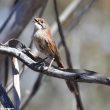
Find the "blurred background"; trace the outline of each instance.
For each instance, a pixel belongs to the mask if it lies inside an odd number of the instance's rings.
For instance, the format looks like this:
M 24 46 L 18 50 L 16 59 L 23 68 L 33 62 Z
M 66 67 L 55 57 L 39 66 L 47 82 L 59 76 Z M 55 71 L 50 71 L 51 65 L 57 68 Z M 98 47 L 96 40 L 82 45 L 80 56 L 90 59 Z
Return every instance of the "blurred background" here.
M 109 48 L 110 40 L 110 4 L 110 0 L 57 0 L 59 13 L 62 18 L 61 21 L 67 45 L 70 51 L 72 63 L 74 68 L 78 68 L 92 70 L 98 72 L 103 75 L 109 75 L 110 67 L 110 46 Z M 39 8 L 31 10 L 31 8 L 38 7 L 41 5 L 46 6 L 43 14 L 43 18 L 50 24 L 52 33 L 56 42 L 59 46 L 59 50 L 62 60 L 65 65 L 65 68 L 67 68 L 65 57 L 65 52 L 62 46 L 60 37 L 55 23 L 56 19 L 55 15 L 54 4 L 52 0 L 47 0 L 49 1 L 44 0 L 46 3 L 42 4 L 42 0 L 33 0 L 34 3 L 31 4 L 30 12 L 27 11 L 27 14 L 18 14 L 18 10 L 19 12 L 21 7 L 24 12 L 30 3 L 29 0 L 5 0 L 0 0 L 0 42 L 5 42 L 11 38 L 17 38 L 22 42 L 28 47 L 31 39 L 34 27 L 32 20 L 34 17 L 39 16 Z M 25 110 L 37 110 L 35 109 L 42 110 L 76 110 L 76 103 L 73 94 L 71 94 L 63 80 L 46 76 L 44 76 L 39 89 L 35 96 L 31 100 L 26 107 Z M 96 84 L 79 83 L 79 86 L 83 105 L 85 110 L 110 110 L 110 97 L 108 97 L 110 92 L 110 88 L 107 86 Z M 21 78 L 21 96 L 22 94 L 21 103 L 25 98 L 29 94 L 36 79 L 39 74 L 33 71 L 28 68 L 27 67 Z M 4 29 L 3 27 L 4 23 L 7 19 L 13 10 L 15 10 L 11 16 L 8 22 L 6 23 Z M 0 59 L 0 63 L 3 64 L 3 60 Z M 27 2 L 26 5 L 18 5 L 21 4 L 25 4 L 25 1 Z M 18 29 L 21 29 L 19 33 L 17 33 Z M 4 71 L 2 67 L 0 67 L 1 71 Z M 33 44 L 33 50 L 35 50 Z M 35 5 L 39 3 L 40 5 Z M 24 24 L 23 26 L 20 24 Z M 16 30 L 16 34 L 14 32 Z M 19 20 L 22 19 L 24 20 Z

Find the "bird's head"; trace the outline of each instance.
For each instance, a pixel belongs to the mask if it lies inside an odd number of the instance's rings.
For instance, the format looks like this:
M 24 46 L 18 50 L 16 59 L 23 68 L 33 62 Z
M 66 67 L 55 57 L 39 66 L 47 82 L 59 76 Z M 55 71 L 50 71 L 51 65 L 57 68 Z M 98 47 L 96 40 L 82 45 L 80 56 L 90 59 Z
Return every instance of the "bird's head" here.
M 35 25 L 36 30 L 38 30 L 45 29 L 49 27 L 46 21 L 42 18 L 34 18 L 33 21 Z

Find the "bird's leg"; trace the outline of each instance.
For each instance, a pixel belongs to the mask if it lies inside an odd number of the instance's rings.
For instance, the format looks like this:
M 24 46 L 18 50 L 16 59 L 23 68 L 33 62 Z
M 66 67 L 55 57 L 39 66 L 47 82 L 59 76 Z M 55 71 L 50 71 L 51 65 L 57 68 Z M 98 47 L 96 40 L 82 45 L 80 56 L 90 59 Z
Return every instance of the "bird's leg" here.
M 52 58 L 52 59 L 48 67 L 48 70 L 52 65 L 52 64 L 55 59 L 56 58 Z

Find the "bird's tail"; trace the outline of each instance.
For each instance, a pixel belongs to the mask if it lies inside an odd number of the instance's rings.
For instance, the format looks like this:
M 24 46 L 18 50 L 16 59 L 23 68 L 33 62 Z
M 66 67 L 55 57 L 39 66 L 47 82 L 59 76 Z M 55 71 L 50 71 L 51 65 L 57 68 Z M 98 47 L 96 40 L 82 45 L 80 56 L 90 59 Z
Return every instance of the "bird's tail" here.
M 71 92 L 71 93 L 75 94 L 75 95 L 77 102 L 77 106 L 81 108 L 81 110 L 83 110 L 83 107 L 80 95 L 78 84 L 76 82 L 68 80 L 65 80 L 67 85 L 67 86 Z M 63 68 L 64 68 L 63 63 L 62 65 L 61 58 L 58 56 L 55 57 L 56 64 L 57 62 L 58 67 Z

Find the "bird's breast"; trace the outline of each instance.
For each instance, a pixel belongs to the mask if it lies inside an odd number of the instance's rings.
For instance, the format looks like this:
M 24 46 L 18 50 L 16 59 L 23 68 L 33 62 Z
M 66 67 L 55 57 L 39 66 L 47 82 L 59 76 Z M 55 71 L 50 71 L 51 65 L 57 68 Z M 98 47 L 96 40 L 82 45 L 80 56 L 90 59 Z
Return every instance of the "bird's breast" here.
M 37 31 L 34 35 L 34 40 L 36 47 L 38 50 L 39 51 L 42 53 L 47 54 L 47 49 L 46 42 L 46 38 L 45 34 L 42 33 L 44 32 Z

